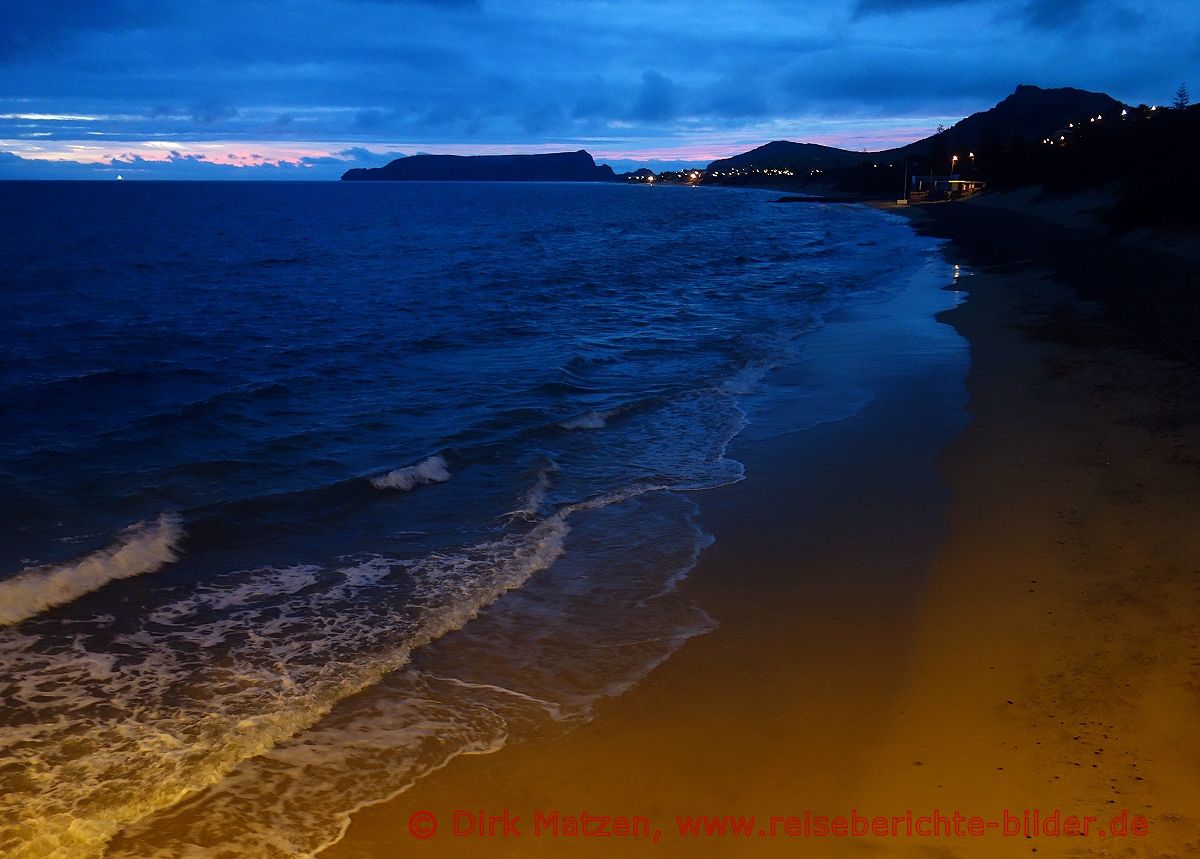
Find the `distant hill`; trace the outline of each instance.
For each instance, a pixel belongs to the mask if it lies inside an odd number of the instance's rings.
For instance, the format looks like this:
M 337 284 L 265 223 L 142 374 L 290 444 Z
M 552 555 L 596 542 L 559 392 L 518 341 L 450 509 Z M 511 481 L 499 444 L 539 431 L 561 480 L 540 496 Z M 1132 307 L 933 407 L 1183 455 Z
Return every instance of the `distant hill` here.
M 608 165 L 597 166 L 588 151 L 580 150 L 575 152 L 521 155 L 472 156 L 430 155 L 425 154 L 399 158 L 380 168 L 358 168 L 349 170 L 341 177 L 343 181 L 614 181 L 616 176 Z
M 806 173 L 813 170 L 829 171 L 858 164 L 873 157 L 869 154 L 809 143 L 798 143 L 780 140 L 771 142 L 741 154 L 711 162 L 705 172 L 725 172 L 735 169 L 759 168 L 786 169 Z

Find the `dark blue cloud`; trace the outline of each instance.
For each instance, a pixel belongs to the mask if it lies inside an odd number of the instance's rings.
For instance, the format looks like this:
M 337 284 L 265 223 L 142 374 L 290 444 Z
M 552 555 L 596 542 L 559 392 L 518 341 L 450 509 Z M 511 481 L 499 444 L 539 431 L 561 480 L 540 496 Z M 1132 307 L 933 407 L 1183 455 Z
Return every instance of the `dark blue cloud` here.
M 364 109 L 356 112 L 354 118 L 354 124 L 357 128 L 369 130 L 382 128 L 387 125 L 390 117 L 388 113 L 377 109 Z
M 237 109 L 226 105 L 208 103 L 195 106 L 191 112 L 193 121 L 200 125 L 211 125 L 235 118 L 238 114 Z
M 1022 3 L 997 5 L 986 0 L 857 0 L 854 7 L 853 18 L 860 19 L 876 16 L 901 16 L 929 10 L 942 10 L 944 14 L 965 15 L 967 21 L 978 21 L 983 11 L 982 19 L 993 23 L 1015 22 L 1029 29 L 1051 31 L 1072 27 L 1111 26 L 1117 22 L 1124 30 L 1145 23 L 1146 16 L 1144 12 L 1133 7 L 1101 0 L 1028 0 Z
M 410 4 L 423 5 L 448 9 L 479 9 L 483 6 L 479 0 L 356 0 L 356 2 L 367 3 L 375 3 L 383 5 L 406 5 Z
M 767 86 L 764 79 L 743 73 L 732 77 L 725 78 L 707 87 L 699 98 L 700 112 L 704 114 L 725 117 L 731 119 L 754 118 L 768 116 L 772 110 L 767 99 Z
M 636 119 L 651 122 L 668 120 L 677 115 L 680 103 L 679 88 L 674 82 L 658 71 L 648 70 L 643 73 L 636 99 L 631 110 L 631 116 Z
M 966 3 L 977 2 L 977 0 L 858 0 L 854 7 L 854 17 L 859 18 L 875 15 L 891 15 L 949 6 L 962 5 Z

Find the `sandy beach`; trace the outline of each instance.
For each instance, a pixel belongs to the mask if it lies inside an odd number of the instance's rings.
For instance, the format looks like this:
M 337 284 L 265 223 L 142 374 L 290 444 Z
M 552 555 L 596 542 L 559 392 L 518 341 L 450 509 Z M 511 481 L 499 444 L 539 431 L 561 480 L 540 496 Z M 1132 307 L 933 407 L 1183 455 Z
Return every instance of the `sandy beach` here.
M 327 856 L 618 855 L 1014 856 L 1188 856 L 1200 849 L 1200 756 L 1191 740 L 1200 724 L 1200 601 L 1196 407 L 1190 366 L 1192 308 L 1168 303 L 1196 285 L 1183 259 L 1137 253 L 1096 237 L 998 212 L 953 205 L 909 212 L 919 229 L 955 239 L 943 252 L 961 277 L 941 285 L 970 295 L 964 304 L 941 292 L 946 340 L 909 337 L 894 367 L 896 395 L 875 401 L 850 420 L 792 433 L 785 418 L 750 428 L 730 451 L 748 466 L 745 482 L 708 493 L 701 500 L 704 525 L 716 538 L 685 587 L 720 624 L 714 632 L 693 640 L 626 695 L 602 703 L 592 721 L 555 738 L 510 744 L 492 755 L 461 757 L 390 802 L 361 810 Z M 532 837 L 535 814 L 644 816 L 659 838 Z M 810 352 L 817 369 L 853 359 L 855 338 L 878 336 L 877 322 L 851 318 L 832 321 Z M 852 815 L 897 819 L 892 834 L 838 837 L 798 834 L 805 815 Z M 1032 810 L 1053 821 L 1090 818 L 1088 835 L 1003 834 L 999 823 Z M 755 816 L 749 835 L 681 837 L 679 815 Z M 982 817 L 979 834 L 907 836 L 904 817 L 932 814 Z M 522 837 L 453 834 L 454 812 L 501 816 L 508 809 Z M 436 814 L 437 834 L 414 839 L 409 822 L 416 811 Z M 966 379 L 944 377 L 952 368 L 957 336 L 970 348 Z M 782 392 L 790 382 L 783 371 L 770 382 Z

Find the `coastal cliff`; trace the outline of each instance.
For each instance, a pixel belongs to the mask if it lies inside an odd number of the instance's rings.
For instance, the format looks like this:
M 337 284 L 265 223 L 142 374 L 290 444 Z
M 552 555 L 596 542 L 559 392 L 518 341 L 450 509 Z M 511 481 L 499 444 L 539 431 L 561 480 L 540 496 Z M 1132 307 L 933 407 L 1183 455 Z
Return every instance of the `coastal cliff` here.
M 569 181 L 577 182 L 613 181 L 617 178 L 608 165 L 597 166 L 588 151 L 579 150 L 574 152 L 518 155 L 463 156 L 422 154 L 397 159 L 380 168 L 359 168 L 349 170 L 341 177 L 343 181 Z

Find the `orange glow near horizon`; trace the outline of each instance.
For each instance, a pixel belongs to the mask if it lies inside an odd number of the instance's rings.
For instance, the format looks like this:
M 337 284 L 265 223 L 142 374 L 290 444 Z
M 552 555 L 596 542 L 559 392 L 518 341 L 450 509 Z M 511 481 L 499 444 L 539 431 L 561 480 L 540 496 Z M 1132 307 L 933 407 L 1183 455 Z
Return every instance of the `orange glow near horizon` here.
M 221 140 L 199 141 L 162 140 L 126 141 L 87 138 L 76 140 L 52 140 L 33 136 L 0 141 L 0 149 L 28 160 L 98 164 L 135 161 L 166 162 L 179 158 L 197 159 L 238 168 L 268 165 L 304 166 L 303 159 L 338 158 L 341 151 L 353 148 L 365 149 L 382 157 L 391 153 L 416 154 L 422 152 L 461 155 L 540 153 L 587 149 L 598 162 L 681 162 L 700 164 L 742 153 L 773 140 L 785 139 L 855 150 L 880 150 L 903 145 L 931 134 L 932 119 L 839 122 L 777 125 L 743 130 L 734 135 L 713 130 L 701 130 L 667 140 L 572 140 L 554 143 L 446 144 L 357 140 L 339 141 Z
M 355 144 L 299 143 L 227 141 L 192 142 L 173 141 L 97 142 L 92 140 L 32 141 L 0 140 L 0 148 L 14 153 L 23 158 L 51 161 L 72 161 L 91 164 L 106 164 L 113 160 L 128 161 L 140 158 L 145 161 L 165 162 L 179 156 L 197 158 L 216 163 L 225 163 L 235 166 L 253 166 L 265 163 L 289 162 L 298 164 L 305 157 L 325 157 Z

